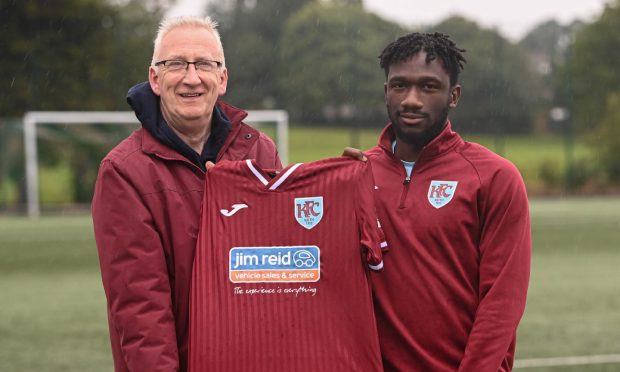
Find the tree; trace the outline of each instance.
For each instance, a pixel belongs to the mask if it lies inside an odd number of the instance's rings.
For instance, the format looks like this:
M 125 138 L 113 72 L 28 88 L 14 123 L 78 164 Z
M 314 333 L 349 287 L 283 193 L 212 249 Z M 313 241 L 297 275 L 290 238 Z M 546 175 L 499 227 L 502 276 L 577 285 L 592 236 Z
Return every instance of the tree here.
M 593 139 L 595 151 L 605 172 L 610 180 L 616 183 L 620 183 L 620 91 L 608 95 L 606 109 L 601 124 Z
M 0 63 L 0 83 L 5 90 L 0 97 L 0 111 L 3 116 L 21 117 L 28 110 L 127 110 L 125 96 L 129 87 L 147 78 L 147 68 L 151 60 L 152 38 L 161 15 L 160 7 L 168 0 L 130 0 L 118 5 L 106 0 L 19 0 L 0 0 L 0 44 L 2 48 Z M 49 127 L 40 132 L 48 133 L 49 141 L 41 140 L 39 148 L 39 158 L 42 165 L 52 166 L 61 163 L 70 163 L 74 173 L 74 200 L 84 202 L 90 201 L 95 171 L 99 162 L 111 144 L 80 144 L 76 146 L 67 146 L 73 129 L 58 127 Z M 12 164 L 9 174 L 14 178 L 14 182 L 24 182 L 17 169 L 23 173 L 23 164 Z M 90 131 L 99 131 L 102 138 L 110 138 L 108 129 L 91 128 Z
M 144 7 L 145 1 L 131 0 L 123 6 L 114 6 L 103 0 L 65 0 L 49 1 L 31 0 L 15 1 L 3 0 L 0 4 L 0 44 L 4 46 L 0 63 L 0 84 L 7 89 L 0 98 L 0 111 L 5 115 L 21 116 L 27 110 L 98 110 L 126 108 L 124 97 L 127 90 L 133 83 L 146 79 L 146 67 L 150 60 L 151 41 L 155 26 L 160 17 L 159 13 L 148 13 Z
M 115 6 L 103 0 L 58 0 L 53 2 L 36 0 L 13 1 L 3 0 L 0 4 L 0 42 L 3 52 L 0 61 L 0 83 L 8 89 L 0 98 L 0 110 L 3 114 L 20 116 L 27 110 L 105 110 L 126 108 L 125 94 L 131 85 L 146 78 L 146 68 L 150 60 L 153 33 L 160 18 L 160 12 L 146 12 L 144 5 L 145 1 L 132 0 L 121 6 Z
M 560 70 L 565 63 L 569 44 L 577 31 L 583 27 L 583 23 L 577 20 L 563 26 L 554 20 L 548 20 L 534 27 L 519 43 L 522 48 L 526 50 L 533 65 L 540 78 L 536 88 L 541 97 L 536 107 L 536 114 L 537 128 L 539 132 L 553 131 L 558 132 L 563 129 L 560 122 L 553 121 L 550 114 L 553 107 L 561 107 L 560 110 L 566 110 L 563 96 L 566 81 L 558 79 Z
M 385 45 L 402 32 L 400 27 L 365 11 L 359 3 L 355 2 L 351 5 L 344 5 L 340 2 L 324 2 L 309 4 L 292 17 L 287 23 L 282 36 L 278 81 L 285 98 L 284 102 L 286 107 L 295 119 L 308 123 L 317 123 L 329 121 L 376 124 L 378 120 L 384 121 L 383 85 L 385 78 L 378 64 L 378 56 Z
M 609 95 L 617 90 L 620 83 L 620 76 L 618 72 L 617 63 L 620 59 L 620 34 L 618 30 L 620 26 L 620 1 L 616 0 L 608 4 L 600 17 L 594 22 L 587 25 L 575 35 L 575 39 L 569 50 L 566 63 L 560 77 L 569 83 L 563 86 L 565 93 L 563 99 L 565 104 L 570 107 L 577 128 L 583 131 L 593 131 L 600 125 L 604 115 Z
M 280 53 L 280 36 L 288 18 L 306 4 L 315 0 L 289 0 L 285 1 L 271 0 L 252 1 L 234 0 L 225 0 L 212 3 L 209 13 L 220 24 L 219 29 L 225 51 L 226 63 L 230 76 L 227 93 L 225 99 L 235 105 L 248 109 L 254 109 L 282 107 L 280 90 L 277 85 L 278 70 L 277 59 Z
M 537 70 L 546 75 L 551 72 L 553 65 L 558 65 L 563 63 L 565 59 L 566 49 L 569 41 L 573 36 L 577 32 L 584 26 L 583 22 L 577 20 L 566 25 L 562 25 L 555 20 L 551 19 L 539 24 L 529 31 L 519 43 L 525 50 L 534 55 L 537 63 Z
M 467 61 L 461 78 L 462 92 L 460 105 L 451 115 L 457 127 L 463 132 L 486 133 L 528 133 L 532 126 L 532 113 L 533 103 L 541 99 L 535 82 L 535 73 L 522 49 L 506 40 L 495 30 L 481 29 L 476 23 L 461 17 L 451 17 L 432 27 L 432 31 L 437 31 L 449 34 L 459 47 L 466 49 L 465 57 Z

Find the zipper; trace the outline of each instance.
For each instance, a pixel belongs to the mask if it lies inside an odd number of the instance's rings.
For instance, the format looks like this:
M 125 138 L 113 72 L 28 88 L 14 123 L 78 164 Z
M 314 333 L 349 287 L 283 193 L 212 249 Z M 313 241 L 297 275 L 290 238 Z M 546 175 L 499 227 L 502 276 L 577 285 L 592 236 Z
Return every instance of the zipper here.
M 152 154 L 161 159 L 167 161 L 175 162 L 179 162 L 183 163 L 187 165 L 195 171 L 197 170 L 203 176 L 207 173 L 198 166 L 192 162 L 185 158 L 176 158 L 164 156 L 155 152 Z
M 404 175 L 403 186 L 398 206 L 399 210 L 405 208 L 405 202 L 407 198 L 408 193 L 411 182 L 411 179 L 417 167 L 414 166 L 409 177 L 407 174 L 406 170 L 401 161 L 401 160 L 396 157 L 392 151 L 384 146 L 381 146 L 386 153 L 396 162 L 397 162 Z M 416 165 L 419 160 L 419 156 L 416 162 Z
M 403 182 L 403 189 L 401 193 L 401 196 L 398 208 L 400 209 L 405 208 L 405 202 L 408 194 L 409 188 L 409 186 L 411 182 L 411 178 L 410 176 L 406 176 Z

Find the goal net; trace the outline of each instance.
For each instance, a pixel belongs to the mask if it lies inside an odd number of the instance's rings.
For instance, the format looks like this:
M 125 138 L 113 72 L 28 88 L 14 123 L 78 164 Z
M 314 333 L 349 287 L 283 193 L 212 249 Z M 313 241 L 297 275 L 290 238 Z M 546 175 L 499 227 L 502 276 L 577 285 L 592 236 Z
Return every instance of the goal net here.
M 107 125 L 139 125 L 134 113 L 130 111 L 124 112 L 102 111 L 32 111 L 26 113 L 23 118 L 26 174 L 26 188 L 27 212 L 30 217 L 39 217 L 41 212 L 39 196 L 39 167 L 37 129 L 42 124 L 49 125 L 80 126 Z M 289 130 L 288 113 L 282 110 L 250 110 L 244 122 L 260 128 L 274 138 L 283 164 L 288 164 L 288 134 Z

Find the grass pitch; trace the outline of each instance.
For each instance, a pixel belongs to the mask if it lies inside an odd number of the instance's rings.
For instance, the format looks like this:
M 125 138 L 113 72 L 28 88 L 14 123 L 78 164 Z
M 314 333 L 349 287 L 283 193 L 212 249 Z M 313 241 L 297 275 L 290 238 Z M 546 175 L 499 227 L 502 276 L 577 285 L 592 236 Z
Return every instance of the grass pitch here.
M 25 372 L 32 371 L 66 372 L 77 371 L 112 371 L 105 304 L 90 216 L 57 216 L 31 220 L 24 218 L 0 217 L 0 370 Z M 561 357 L 620 353 L 620 270 L 616 269 L 620 261 L 620 197 L 582 199 L 535 199 L 531 201 L 534 247 L 532 276 L 526 312 L 518 332 L 517 359 Z M 518 369 L 525 371 L 578 371 L 589 372 L 620 371 L 620 363 L 541 367 Z
M 46 217 L 35 221 L 24 218 L 0 218 L 0 291 L 2 298 L 0 309 L 0 370 L 14 372 L 31 371 L 113 371 L 107 331 L 106 309 L 90 218 L 86 216 L 73 217 Z

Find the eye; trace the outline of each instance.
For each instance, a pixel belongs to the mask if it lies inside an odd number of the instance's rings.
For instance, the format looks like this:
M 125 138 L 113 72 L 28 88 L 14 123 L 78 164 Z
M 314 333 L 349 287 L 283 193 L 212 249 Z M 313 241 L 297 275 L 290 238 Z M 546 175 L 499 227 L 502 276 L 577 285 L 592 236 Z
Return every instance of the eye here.
M 401 90 L 405 88 L 405 84 L 403 82 L 399 81 L 393 81 L 395 82 L 391 82 L 389 86 L 392 89 L 397 90 Z
M 174 70 L 178 69 L 182 69 L 185 68 L 186 64 L 186 62 L 181 60 L 170 60 L 166 62 L 166 67 L 167 67 Z
M 214 61 L 210 61 L 206 60 L 208 61 L 199 61 L 195 62 L 195 67 L 200 70 L 205 71 L 212 71 L 216 69 L 218 64 Z
M 433 83 L 424 83 L 422 86 L 423 89 L 427 91 L 435 91 L 439 89 L 439 87 L 437 84 Z

